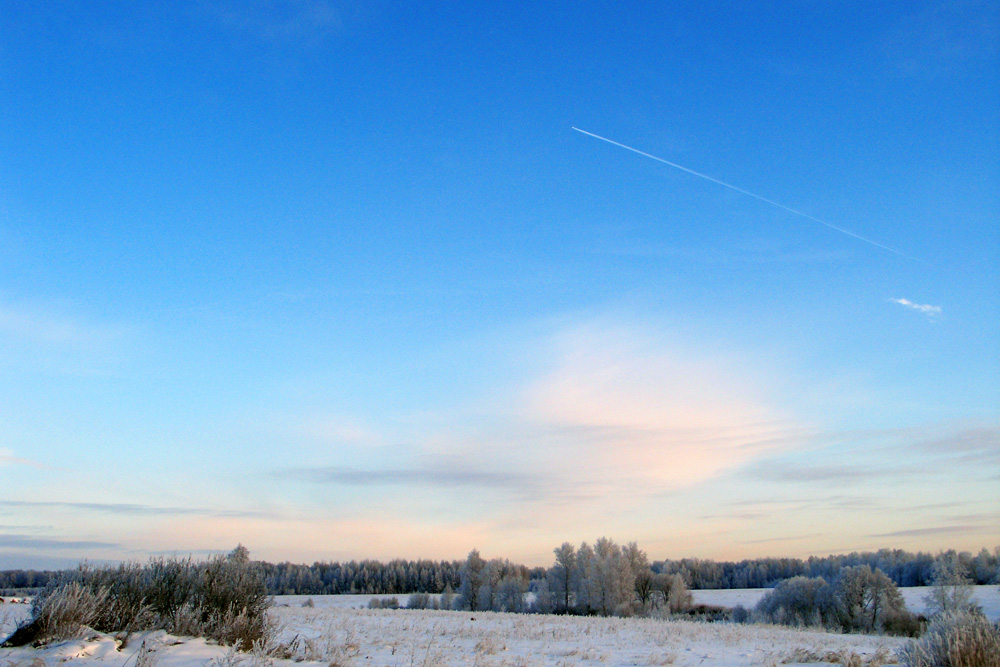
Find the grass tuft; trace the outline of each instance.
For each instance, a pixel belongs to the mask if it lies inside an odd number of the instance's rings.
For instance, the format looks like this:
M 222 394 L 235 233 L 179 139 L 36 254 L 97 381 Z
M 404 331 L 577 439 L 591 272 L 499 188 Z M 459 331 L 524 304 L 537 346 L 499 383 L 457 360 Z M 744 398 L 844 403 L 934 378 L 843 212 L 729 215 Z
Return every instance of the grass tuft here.
M 945 612 L 932 620 L 924 636 L 907 644 L 898 651 L 900 660 L 910 667 L 1000 667 L 1000 628 L 980 614 L 967 611 Z

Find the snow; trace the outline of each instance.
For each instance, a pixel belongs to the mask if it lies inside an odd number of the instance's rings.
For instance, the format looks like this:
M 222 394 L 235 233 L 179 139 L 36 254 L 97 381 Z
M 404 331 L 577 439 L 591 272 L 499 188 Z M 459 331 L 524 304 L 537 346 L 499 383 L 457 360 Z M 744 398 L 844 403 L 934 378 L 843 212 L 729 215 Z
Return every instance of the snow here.
M 0 649 L 0 667 L 134 667 L 289 667 L 293 665 L 357 667 L 457 667 L 465 664 L 480 667 L 567 667 L 571 665 L 613 667 L 652 665 L 743 667 L 789 664 L 839 664 L 854 652 L 865 662 L 893 658 L 894 650 L 908 640 L 892 637 L 837 634 L 770 626 L 634 618 L 630 619 L 442 611 L 368 610 L 370 595 L 348 596 L 277 596 L 271 615 L 279 627 L 279 642 L 291 646 L 289 659 L 266 658 L 262 655 L 242 654 L 201 639 L 172 637 L 161 631 L 134 635 L 124 646 L 111 637 L 97 633 L 40 648 Z M 767 590 L 695 591 L 696 603 L 752 606 Z M 993 586 L 977 588 L 977 598 L 993 619 L 1000 617 L 1000 592 Z M 29 605 L 0 606 L 0 617 L 6 633 L 28 615 Z M 917 611 L 928 589 L 904 589 L 904 595 Z M 301 606 L 311 598 L 315 607 Z M 408 596 L 397 596 L 402 605 Z
M 861 655 L 888 654 L 903 641 L 895 638 L 854 635 L 839 635 L 773 627 L 640 619 L 522 615 L 482 612 L 421 611 L 349 609 L 335 606 L 324 607 L 318 599 L 314 609 L 293 606 L 277 608 L 275 615 L 285 625 L 284 636 L 307 632 L 310 640 L 322 639 L 324 626 L 340 641 L 345 653 L 364 665 L 473 665 L 518 666 L 605 665 L 612 667 L 631 665 L 691 665 L 706 664 L 735 667 L 795 662 L 795 656 L 821 656 L 831 652 L 852 651 Z

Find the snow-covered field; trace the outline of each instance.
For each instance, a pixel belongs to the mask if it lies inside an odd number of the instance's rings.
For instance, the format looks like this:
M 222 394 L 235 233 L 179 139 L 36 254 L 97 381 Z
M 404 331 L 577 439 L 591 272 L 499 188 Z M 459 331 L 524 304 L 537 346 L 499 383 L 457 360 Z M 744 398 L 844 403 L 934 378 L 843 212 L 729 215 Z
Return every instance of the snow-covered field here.
M 311 664 L 336 667 L 453 667 L 472 665 L 479 667 L 567 667 L 571 665 L 617 667 L 648 665 L 747 667 L 787 664 L 841 664 L 853 653 L 869 664 L 893 663 L 893 650 L 907 640 L 889 637 L 833 634 L 776 627 L 647 619 L 590 618 L 441 611 L 367 610 L 368 596 L 312 596 L 315 607 L 302 607 L 308 596 L 279 596 L 271 613 L 280 627 L 280 641 L 292 647 L 295 659 Z M 135 636 L 122 648 L 112 638 L 100 635 L 51 645 L 43 649 L 0 649 L 0 667 L 52 667 L 66 663 L 67 667 L 266 667 L 289 667 L 296 662 L 236 653 L 203 640 L 171 637 L 161 632 Z M 696 601 L 712 604 L 752 606 L 760 591 L 697 591 Z M 1000 597 L 995 586 L 978 589 L 976 595 L 993 619 L 1000 616 Z M 0 610 L 5 632 L 26 616 L 29 606 L 4 604 Z M 907 600 L 921 600 L 927 589 L 916 589 L 916 594 L 906 590 Z
M 459 612 L 355 609 L 319 605 L 315 608 L 279 607 L 273 613 L 282 626 L 281 638 L 297 647 L 299 656 L 312 664 L 365 667 L 454 667 L 470 665 L 481 667 L 590 666 L 621 667 L 637 665 L 712 665 L 734 667 L 813 663 L 825 658 L 835 665 L 852 652 L 869 659 L 876 656 L 889 657 L 901 639 L 855 635 L 847 636 L 768 627 L 636 619 L 583 618 Z M 69 667 L 95 667 L 99 664 L 120 667 L 149 667 L 150 656 L 156 667 L 234 667 L 241 662 L 247 667 L 262 667 L 268 660 L 241 655 L 199 639 L 175 638 L 161 632 L 136 636 L 120 651 L 113 638 L 102 635 L 55 644 L 43 649 L 0 649 L 0 665 L 15 667 L 39 667 L 65 664 Z M 274 667 L 293 666 L 291 661 L 273 659 Z M 144 640 L 146 649 L 153 648 L 152 656 L 144 655 Z

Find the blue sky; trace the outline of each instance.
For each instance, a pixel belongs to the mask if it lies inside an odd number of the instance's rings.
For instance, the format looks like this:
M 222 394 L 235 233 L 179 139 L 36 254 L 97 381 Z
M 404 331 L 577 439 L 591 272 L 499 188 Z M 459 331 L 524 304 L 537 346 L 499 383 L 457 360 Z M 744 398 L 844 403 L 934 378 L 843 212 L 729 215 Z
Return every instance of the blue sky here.
M 0 15 L 0 567 L 54 566 L 176 552 L 200 554 L 246 544 L 255 556 L 275 560 L 461 556 L 471 550 L 546 565 L 556 544 L 607 537 L 638 541 L 654 558 L 796 556 L 885 547 L 974 550 L 1000 544 L 1000 12 L 989 2 L 595 3 L 352 3 L 329 0 L 206 1 L 170 3 L 18 3 Z M 591 131 L 903 251 L 895 254 L 779 208 L 574 131 Z

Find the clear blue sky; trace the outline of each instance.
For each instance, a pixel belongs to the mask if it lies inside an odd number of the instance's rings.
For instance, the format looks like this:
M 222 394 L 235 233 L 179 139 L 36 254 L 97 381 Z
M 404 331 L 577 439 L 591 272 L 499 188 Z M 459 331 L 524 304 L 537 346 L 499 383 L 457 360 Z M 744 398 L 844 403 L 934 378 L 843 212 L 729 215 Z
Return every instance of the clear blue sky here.
M 884 547 L 977 549 L 1000 544 L 1000 14 L 993 2 L 575 3 L 353 3 L 330 0 L 4 3 L 0 18 L 0 567 L 53 566 L 158 553 L 205 553 L 245 543 L 258 558 L 300 561 L 362 557 L 462 557 L 469 549 L 543 565 L 563 540 L 635 539 L 655 558 L 817 554 Z M 575 126 L 692 169 L 904 252 L 903 256 L 571 129 Z

